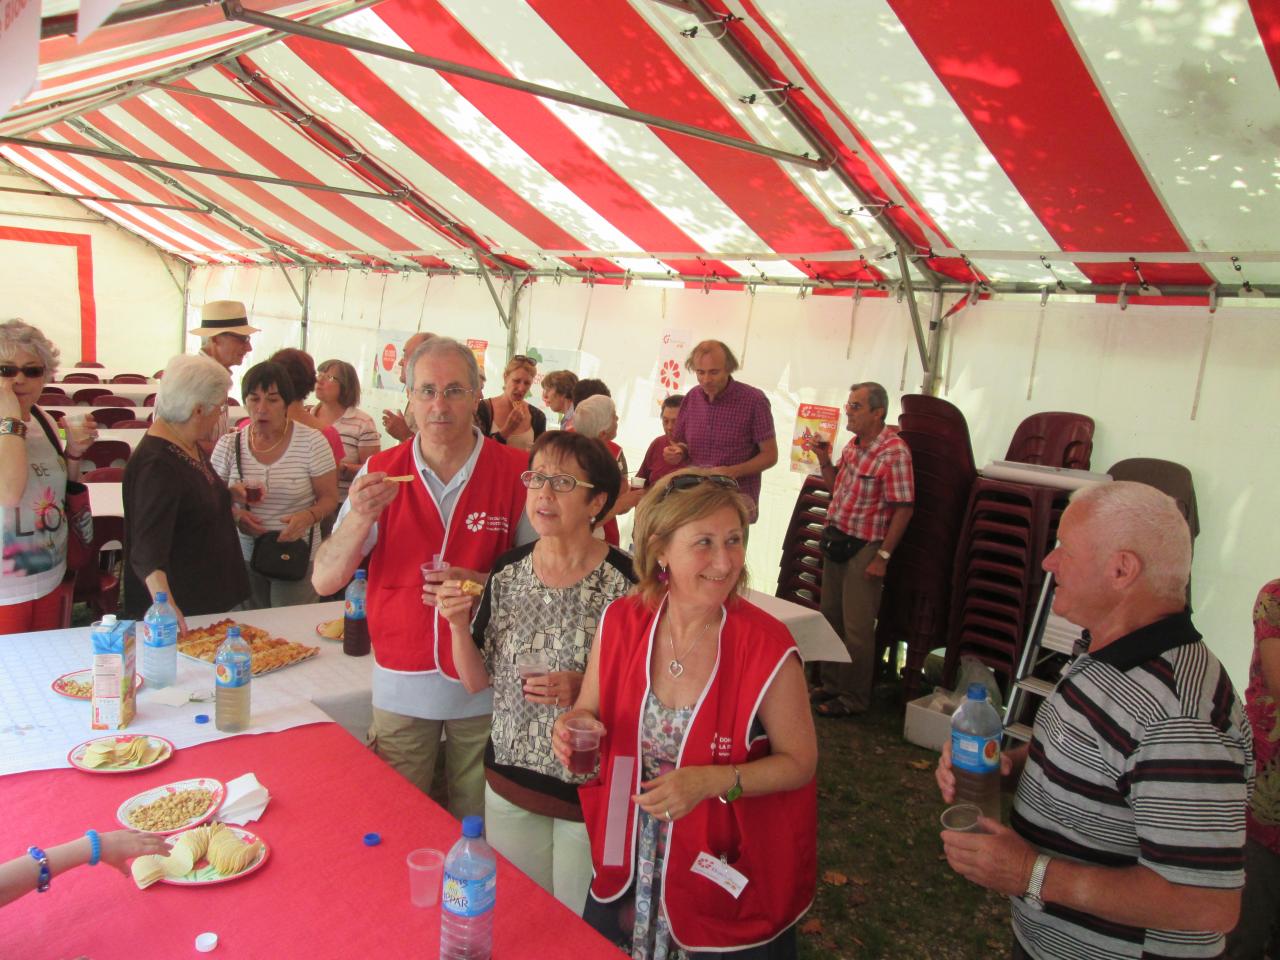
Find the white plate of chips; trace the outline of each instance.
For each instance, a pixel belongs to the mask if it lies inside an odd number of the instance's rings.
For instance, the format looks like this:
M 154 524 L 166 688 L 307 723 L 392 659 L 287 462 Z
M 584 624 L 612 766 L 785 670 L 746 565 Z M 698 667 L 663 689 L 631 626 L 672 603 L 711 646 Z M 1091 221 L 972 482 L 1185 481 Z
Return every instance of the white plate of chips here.
M 315 627 L 316 634 L 323 639 L 335 641 L 339 641 L 343 640 L 345 625 L 345 618 L 337 618 L 335 619 L 322 622 Z
M 117 810 L 117 821 L 125 827 L 159 835 L 175 834 L 199 825 L 212 817 L 221 806 L 225 798 L 226 789 L 223 783 L 213 778 L 199 777 L 175 782 L 146 790 L 126 800 Z
M 85 772 L 103 774 L 129 773 L 159 765 L 171 758 L 175 749 L 171 741 L 161 737 L 143 734 L 124 734 L 97 737 L 73 747 L 66 757 L 70 765 Z
M 52 681 L 51 689 L 56 693 L 67 698 L 88 701 L 92 699 L 93 669 L 82 669 L 61 676 Z M 142 688 L 145 679 L 139 674 L 135 674 L 135 693 Z
M 215 821 L 205 825 L 184 831 L 167 839 L 171 850 L 168 857 L 147 856 L 137 858 L 132 866 L 135 882 L 142 890 L 156 882 L 185 886 L 204 886 L 239 879 L 256 871 L 264 865 L 269 855 L 269 848 L 261 837 L 250 831 Z

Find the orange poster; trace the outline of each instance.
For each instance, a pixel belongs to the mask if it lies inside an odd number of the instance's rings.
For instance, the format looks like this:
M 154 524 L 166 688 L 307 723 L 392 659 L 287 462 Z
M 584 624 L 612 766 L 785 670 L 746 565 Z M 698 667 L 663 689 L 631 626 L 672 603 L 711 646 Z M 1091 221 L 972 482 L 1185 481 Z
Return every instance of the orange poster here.
M 839 408 L 813 404 L 799 404 L 791 448 L 791 471 L 813 474 L 820 473 L 815 455 L 811 451 L 811 446 L 814 441 L 821 441 L 833 445 L 839 425 Z

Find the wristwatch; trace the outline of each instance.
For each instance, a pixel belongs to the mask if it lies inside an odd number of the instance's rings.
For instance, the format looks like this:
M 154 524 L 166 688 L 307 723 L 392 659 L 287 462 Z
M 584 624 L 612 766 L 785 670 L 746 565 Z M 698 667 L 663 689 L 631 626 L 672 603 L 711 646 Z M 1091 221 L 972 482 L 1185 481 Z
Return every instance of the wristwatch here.
M 891 558 L 891 554 L 888 550 L 881 549 L 877 551 L 877 555 L 881 560 L 887 561 Z
M 733 769 L 735 776 L 733 785 L 722 795 L 719 798 L 722 802 L 727 804 L 732 803 L 741 797 L 743 790 L 741 783 L 741 775 L 738 767 L 734 764 Z
M 1041 853 L 1035 860 L 1023 899 L 1030 908 L 1037 911 L 1044 911 L 1045 905 L 1042 895 L 1042 890 L 1047 870 L 1051 857 L 1047 854 Z

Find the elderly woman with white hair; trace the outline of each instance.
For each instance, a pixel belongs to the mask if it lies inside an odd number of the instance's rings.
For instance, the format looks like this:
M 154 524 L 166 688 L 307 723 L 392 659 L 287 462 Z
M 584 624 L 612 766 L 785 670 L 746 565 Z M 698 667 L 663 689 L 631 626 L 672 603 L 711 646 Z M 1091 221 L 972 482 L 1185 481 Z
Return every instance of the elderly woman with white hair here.
M 616 517 L 631 510 L 643 497 L 645 490 L 630 490 L 627 479 L 628 469 L 624 451 L 615 441 L 619 422 L 614 401 L 607 395 L 595 394 L 581 401 L 574 410 L 573 431 L 599 439 L 613 456 L 621 472 L 622 480 L 616 501 L 608 514 L 597 524 L 598 535 L 614 546 L 619 546 L 620 534 Z
M 3 560 L 0 569 L 0 635 L 61 627 L 65 596 L 61 586 L 66 570 L 68 526 L 64 507 L 67 483 L 79 479 L 80 457 L 93 441 L 93 421 L 71 427 L 65 449 L 58 439 L 53 421 L 35 405 L 45 384 L 57 372 L 59 349 L 33 326 L 15 318 L 0 324 L 0 508 L 0 542 Z
M 186 632 L 184 615 L 219 613 L 238 607 L 249 595 L 250 587 L 231 510 L 231 491 L 213 469 L 201 445 L 216 428 L 232 381 L 228 371 L 209 357 L 183 355 L 172 358 L 165 369 L 156 401 L 154 421 L 129 460 L 124 473 L 125 554 L 124 615 L 140 620 L 160 590 L 166 593 L 179 618 L 180 631 Z

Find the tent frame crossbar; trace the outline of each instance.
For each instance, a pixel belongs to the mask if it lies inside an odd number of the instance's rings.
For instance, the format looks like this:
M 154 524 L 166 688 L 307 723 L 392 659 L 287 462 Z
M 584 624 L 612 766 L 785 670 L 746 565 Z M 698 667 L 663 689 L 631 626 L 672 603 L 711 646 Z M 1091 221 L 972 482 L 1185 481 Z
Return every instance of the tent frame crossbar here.
M 90 194 L 71 193 L 48 189 L 9 187 L 0 187 L 0 192 L 51 197 L 64 199 L 172 210 L 180 212 L 206 215 L 212 212 L 211 207 L 172 204 L 156 201 L 149 201 L 128 199 Z
M 244 8 L 238 0 L 224 0 L 223 7 L 228 19 L 265 27 L 274 32 L 294 35 L 449 74 L 514 90 L 556 102 L 634 122 L 777 160 L 818 170 L 832 167 L 829 154 L 819 153 L 818 157 L 790 152 L 708 130 L 689 124 L 531 82 L 381 43 L 361 37 L 323 29 L 300 22 Z

